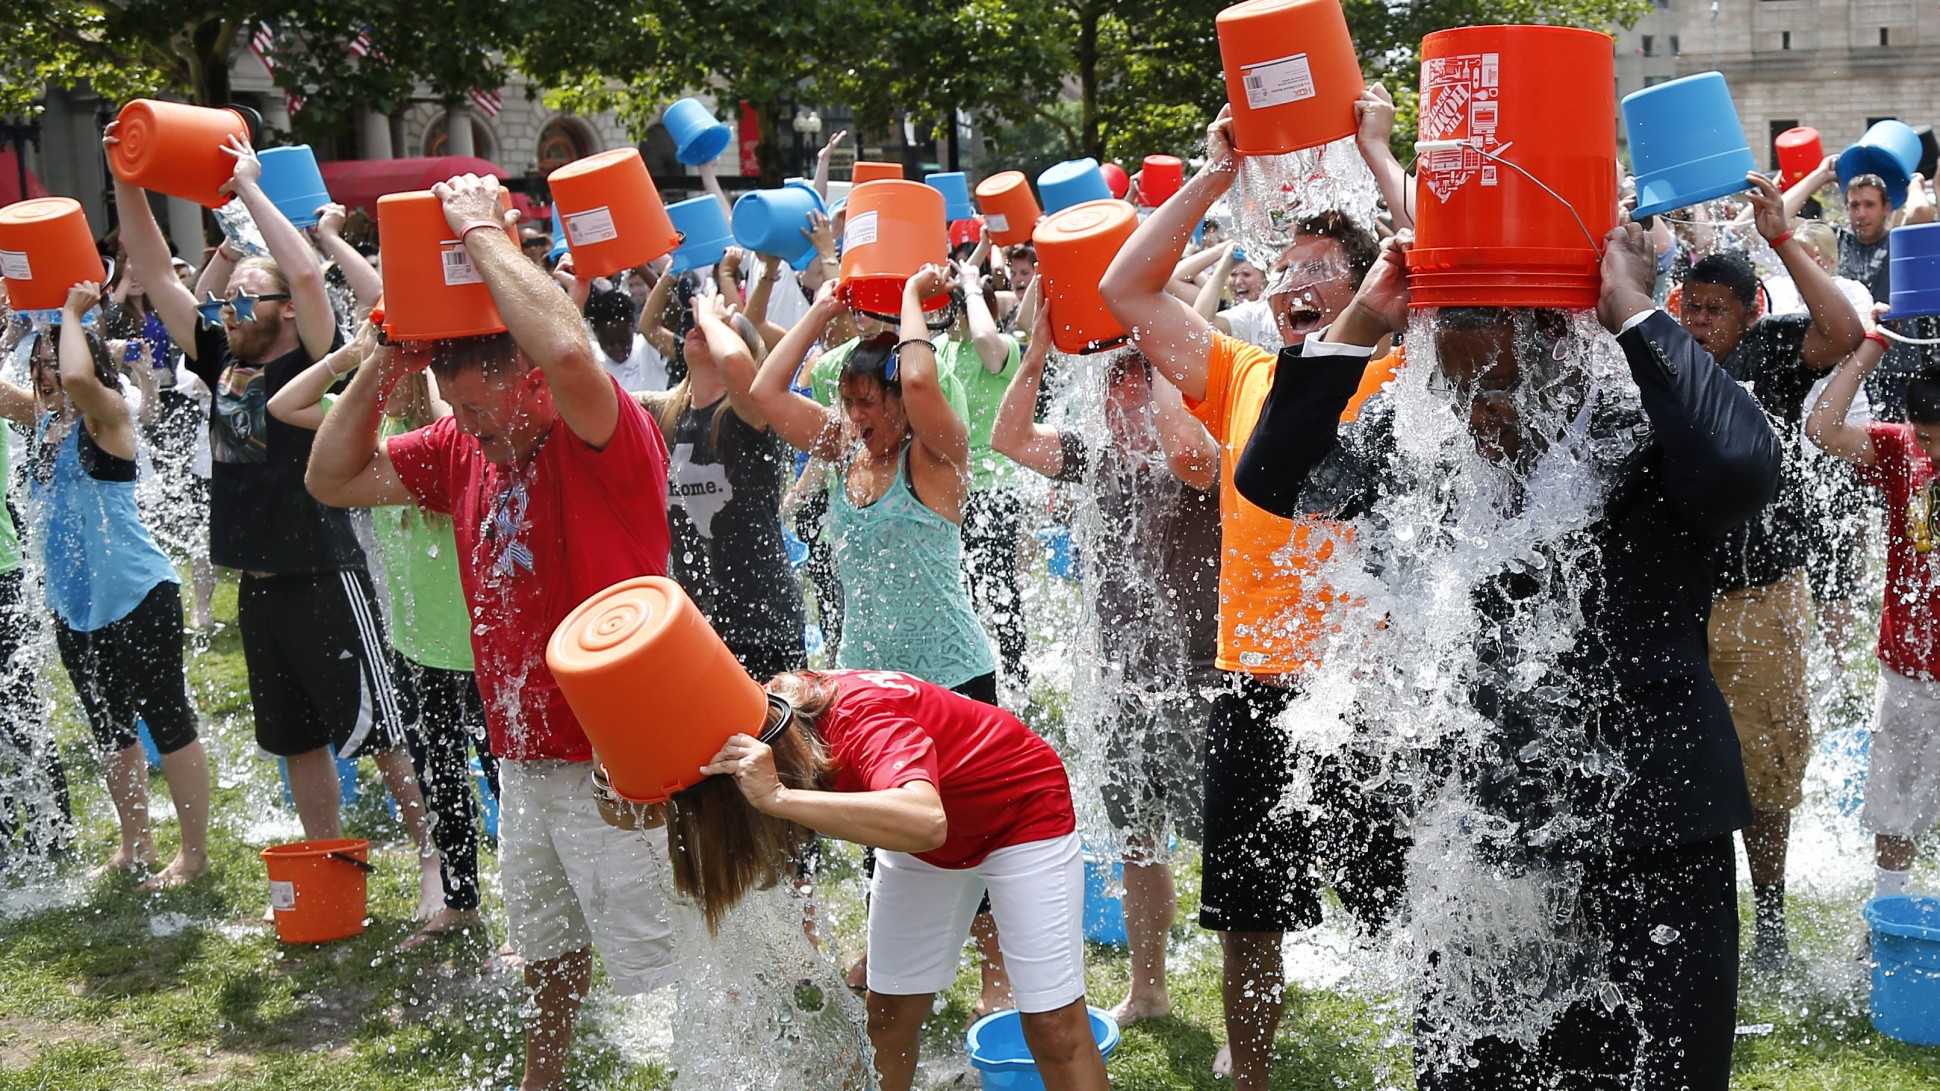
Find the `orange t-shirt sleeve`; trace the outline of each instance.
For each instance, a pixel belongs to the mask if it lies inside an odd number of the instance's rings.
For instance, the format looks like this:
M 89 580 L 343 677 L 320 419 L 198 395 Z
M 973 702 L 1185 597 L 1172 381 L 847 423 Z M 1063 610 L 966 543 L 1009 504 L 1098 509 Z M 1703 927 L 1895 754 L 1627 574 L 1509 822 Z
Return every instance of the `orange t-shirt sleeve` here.
M 1215 334 L 1207 362 L 1205 395 L 1202 399 L 1182 398 L 1186 407 L 1208 430 L 1214 441 L 1224 446 L 1227 439 L 1227 410 L 1232 380 L 1239 349 L 1250 347 L 1244 342 L 1225 334 Z

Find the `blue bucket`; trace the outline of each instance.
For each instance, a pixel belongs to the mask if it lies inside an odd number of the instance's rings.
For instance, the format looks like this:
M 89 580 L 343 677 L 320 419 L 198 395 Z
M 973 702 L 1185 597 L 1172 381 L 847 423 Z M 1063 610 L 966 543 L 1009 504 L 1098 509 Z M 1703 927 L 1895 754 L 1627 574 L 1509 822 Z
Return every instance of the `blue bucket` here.
M 733 140 L 733 130 L 725 123 L 718 121 L 706 107 L 693 98 L 681 98 L 668 107 L 662 118 L 662 124 L 675 145 L 677 161 L 687 166 L 699 166 L 716 160 Z
M 1940 1045 L 1940 897 L 1904 894 L 1872 898 L 1862 912 L 1872 931 L 1872 975 L 1871 1006 L 1873 1027 L 1884 1035 L 1916 1046 Z
M 468 762 L 479 802 L 480 814 L 487 837 L 494 841 L 498 841 L 500 812 L 499 800 L 492 790 L 489 779 L 485 775 L 480 760 L 474 755 Z
M 1083 928 L 1086 941 L 1121 948 L 1129 946 L 1121 896 L 1111 892 L 1123 889 L 1123 861 L 1103 859 L 1088 852 L 1084 856 L 1085 891 L 1083 907 Z
M 1929 223 L 1901 227 L 1891 230 L 1888 239 L 1890 262 L 1890 310 L 1882 317 L 1891 320 L 1940 315 L 1940 224 Z
M 1074 580 L 1081 578 L 1082 566 L 1068 527 L 1058 525 L 1041 529 L 1036 533 L 1045 552 L 1049 574 L 1061 579 Z
M 783 258 L 796 270 L 804 270 L 815 254 L 813 242 L 807 234 L 810 214 L 824 211 L 823 201 L 810 184 L 795 180 L 773 190 L 759 190 L 745 194 L 735 202 L 731 224 L 734 240 L 746 249 Z
M 1021 1018 L 1015 1009 L 991 1013 L 973 1023 L 966 1033 L 966 1047 L 971 1063 L 981 1074 L 984 1091 L 1043 1091 L 1045 1086 L 1023 1037 Z M 1096 1007 L 1087 1007 L 1091 1029 L 1101 1055 L 1108 1061 L 1120 1042 L 1120 1029 L 1110 1014 Z
M 340 790 L 340 806 L 346 808 L 356 803 L 360 794 L 358 778 L 358 765 L 357 761 L 336 757 L 336 761 Z M 286 758 L 277 758 L 283 787 L 283 796 L 285 805 L 293 809 L 295 805 L 291 792 Z
M 977 213 L 972 203 L 966 175 L 962 172 L 931 173 L 925 176 L 925 183 L 943 194 L 946 202 L 945 219 L 950 222 L 972 219 Z
M 1096 160 L 1092 157 L 1060 163 L 1042 172 L 1038 178 L 1040 206 L 1044 214 L 1048 216 L 1067 207 L 1088 201 L 1113 199 L 1110 188 Z
M 735 241 L 718 199 L 710 194 L 675 203 L 665 209 L 682 241 L 672 256 L 671 274 L 680 274 L 696 269 L 711 267 L 723 259 L 727 249 Z
M 261 168 L 260 189 L 291 223 L 300 228 L 311 227 L 318 223 L 317 209 L 332 201 L 312 150 L 308 144 L 264 149 L 258 152 Z
M 811 622 L 804 625 L 803 640 L 804 651 L 806 655 L 812 656 L 822 651 L 826 643 L 826 638 L 823 630 L 818 623 Z
M 784 528 L 783 533 L 784 545 L 787 558 L 791 566 L 798 568 L 809 560 L 809 546 L 792 531 Z
M 1909 126 L 1899 121 L 1888 119 L 1873 124 L 1858 141 L 1848 146 L 1837 159 L 1837 173 L 1842 185 L 1862 174 L 1876 174 L 1885 181 L 1891 206 L 1898 209 L 1905 201 L 1911 176 L 1918 168 L 1923 150 L 1919 135 Z
M 559 206 L 555 203 L 551 213 L 551 235 L 553 242 L 548 254 L 548 262 L 556 264 L 562 256 L 570 252 L 569 242 L 563 227 Z
M 1864 727 L 1839 729 L 1828 733 L 1818 742 L 1815 760 L 1822 770 L 1833 770 L 1835 805 L 1840 813 L 1847 816 L 1857 815 L 1863 805 L 1870 746 L 1870 730 Z
M 1757 167 L 1723 76 L 1714 71 L 1668 81 L 1627 95 L 1620 101 L 1636 177 L 1638 204 L 1633 217 L 1655 215 L 1747 189 L 1746 175 Z

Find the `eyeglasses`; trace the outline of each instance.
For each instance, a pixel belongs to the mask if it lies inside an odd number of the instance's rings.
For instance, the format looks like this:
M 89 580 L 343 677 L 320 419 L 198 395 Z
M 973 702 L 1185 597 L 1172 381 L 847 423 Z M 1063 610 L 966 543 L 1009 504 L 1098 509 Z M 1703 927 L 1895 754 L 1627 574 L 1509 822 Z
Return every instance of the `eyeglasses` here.
M 1351 277 L 1352 270 L 1343 259 L 1331 256 L 1292 263 L 1275 268 L 1270 275 L 1267 294 L 1272 295 L 1309 291 L 1323 284 Z
M 285 301 L 291 299 L 290 293 L 253 294 L 238 287 L 226 298 L 216 297 L 212 292 L 208 292 L 205 300 L 195 306 L 203 327 L 213 327 L 221 323 L 222 312 L 226 309 L 233 310 L 239 322 L 253 322 L 257 320 L 255 309 L 257 303 L 264 301 Z
M 541 236 L 527 236 L 522 241 L 522 248 L 526 250 L 550 249 L 552 245 L 551 239 Z

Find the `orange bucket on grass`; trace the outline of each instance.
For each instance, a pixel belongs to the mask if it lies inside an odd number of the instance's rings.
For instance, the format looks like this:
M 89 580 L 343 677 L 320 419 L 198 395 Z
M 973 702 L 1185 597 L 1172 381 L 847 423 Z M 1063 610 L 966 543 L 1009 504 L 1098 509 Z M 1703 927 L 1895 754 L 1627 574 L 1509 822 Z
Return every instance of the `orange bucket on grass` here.
M 44 197 L 17 202 L 0 209 L 0 277 L 5 279 L 10 305 L 16 310 L 48 310 L 63 307 L 70 288 L 81 280 L 106 281 L 106 271 L 81 204 L 69 197 Z
M 1794 127 L 1779 134 L 1774 140 L 1776 155 L 1782 174 L 1782 186 L 1789 188 L 1818 168 L 1825 158 L 1821 135 L 1814 127 Z
M 976 186 L 975 195 L 994 245 L 1009 247 L 1029 240 L 1043 213 L 1024 173 L 1013 170 L 991 175 Z
M 1485 26 L 1435 32 L 1423 39 L 1419 124 L 1416 242 L 1407 259 L 1413 307 L 1492 306 L 1593 308 L 1599 295 L 1601 242 L 1618 217 L 1614 63 L 1608 34 L 1547 26 Z
M 902 164 L 892 162 L 870 161 L 855 161 L 851 169 L 851 185 L 860 185 L 867 182 L 885 180 L 903 180 L 905 176 Z
M 606 769 L 613 791 L 629 801 L 659 803 L 704 779 L 699 771 L 733 733 L 760 734 L 769 708 L 764 690 L 743 668 L 680 586 L 665 576 L 643 576 L 618 583 L 589 598 L 558 625 L 547 646 L 547 662 L 581 726 Z
M 555 169 L 547 178 L 557 215 L 573 255 L 574 274 L 588 278 L 612 275 L 664 256 L 679 247 L 680 240 L 637 147 L 625 147 L 582 158 Z
M 1099 287 L 1107 268 L 1138 225 L 1136 208 L 1121 199 L 1086 202 L 1066 208 L 1046 219 L 1034 233 L 1043 303 L 1049 310 L 1055 347 L 1061 352 L 1078 354 L 1102 351 L 1124 343 L 1127 333 L 1105 306 Z
M 267 871 L 278 939 L 285 943 L 324 943 L 355 936 L 364 930 L 367 910 L 367 875 L 377 870 L 368 861 L 368 842 L 360 839 L 334 839 L 302 842 L 270 847 L 261 852 Z
M 445 217 L 441 201 L 429 189 L 385 195 L 378 199 L 381 266 L 385 303 L 385 332 L 391 340 L 420 341 L 504 333 L 505 325 L 463 242 L 456 238 Z M 501 207 L 510 207 L 502 192 Z
M 839 292 L 848 306 L 877 315 L 900 316 L 905 281 L 927 264 L 947 262 L 949 249 L 944 197 L 939 191 L 923 183 L 893 180 L 866 183 L 851 190 L 848 199 L 840 268 Z M 924 301 L 925 311 L 939 310 L 948 304 L 948 296 L 940 294 Z
M 236 111 L 139 98 L 125 105 L 118 115 L 117 144 L 109 150 L 109 164 L 118 179 L 141 188 L 195 202 L 209 208 L 221 207 L 232 198 L 218 190 L 233 178 L 235 159 L 222 149 L 231 134 L 248 139 L 248 122 Z
M 1233 137 L 1237 151 L 1250 155 L 1282 154 L 1327 144 L 1357 132 L 1353 104 L 1365 88 L 1358 57 L 1339 0 L 1245 0 L 1221 11 L 1215 22 L 1233 117 Z

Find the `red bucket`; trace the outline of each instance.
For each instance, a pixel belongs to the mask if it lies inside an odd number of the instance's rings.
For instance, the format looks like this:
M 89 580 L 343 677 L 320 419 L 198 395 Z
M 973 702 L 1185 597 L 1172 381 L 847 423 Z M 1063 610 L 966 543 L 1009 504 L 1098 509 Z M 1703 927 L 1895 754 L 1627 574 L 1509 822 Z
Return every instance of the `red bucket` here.
M 1617 175 L 1613 54 L 1607 34 L 1561 27 L 1484 26 L 1436 32 L 1423 39 L 1419 135 L 1418 180 L 1415 247 L 1407 257 L 1413 306 L 1496 306 L 1594 308 L 1600 286 L 1600 242 L 1617 220 Z
M 1814 127 L 1794 127 L 1779 134 L 1774 141 L 1777 159 L 1782 172 L 1782 185 L 1787 188 L 1796 184 L 1819 167 L 1825 158 L 1821 135 Z

